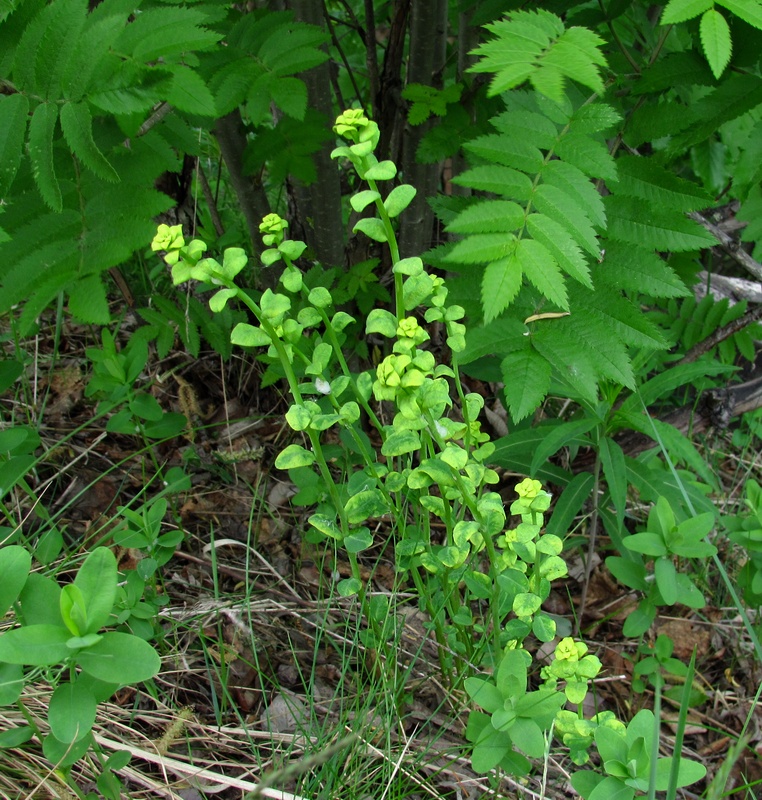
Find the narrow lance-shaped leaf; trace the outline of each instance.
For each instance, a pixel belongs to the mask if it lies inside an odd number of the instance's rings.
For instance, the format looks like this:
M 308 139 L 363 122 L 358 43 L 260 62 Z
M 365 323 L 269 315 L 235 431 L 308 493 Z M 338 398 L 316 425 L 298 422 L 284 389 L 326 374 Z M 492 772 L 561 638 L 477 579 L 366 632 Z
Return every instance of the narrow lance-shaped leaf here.
M 26 127 L 29 105 L 28 99 L 23 94 L 15 94 L 10 96 L 0 95 L 0 199 L 4 196 L 12 184 L 20 163 Z
M 713 6 L 713 0 L 670 0 L 663 12 L 661 20 L 661 25 L 673 24 L 680 23 L 693 18 L 704 12 Z
M 58 117 L 58 110 L 55 104 L 41 103 L 34 111 L 29 127 L 28 149 L 34 178 L 44 202 L 54 211 L 58 212 L 62 211 L 62 198 L 59 184 L 55 172 L 53 156 L 53 138 Z
M 505 386 L 504 393 L 512 419 L 517 422 L 529 415 L 539 406 L 549 389 L 551 376 L 551 367 L 547 360 L 531 348 L 510 353 L 501 361 L 501 370 Z
M 514 252 L 506 257 L 493 262 L 488 265 L 485 271 L 482 284 L 482 302 L 485 324 L 494 319 L 506 309 L 515 298 L 521 288 L 522 278 L 522 265 L 517 256 L 514 247 Z
M 723 15 L 714 8 L 708 10 L 703 14 L 700 25 L 701 40 L 705 55 L 715 77 L 719 78 L 730 60 L 732 44 L 729 26 Z
M 119 176 L 97 146 L 93 138 L 92 127 L 92 118 L 86 102 L 74 103 L 69 102 L 62 105 L 60 114 L 61 124 L 64 136 L 72 151 L 85 165 L 97 175 L 105 180 L 115 182 L 119 181 Z
M 762 30 L 762 5 L 756 0 L 717 0 L 717 4 L 726 8 L 736 16 L 742 19 L 750 25 L 758 29 Z

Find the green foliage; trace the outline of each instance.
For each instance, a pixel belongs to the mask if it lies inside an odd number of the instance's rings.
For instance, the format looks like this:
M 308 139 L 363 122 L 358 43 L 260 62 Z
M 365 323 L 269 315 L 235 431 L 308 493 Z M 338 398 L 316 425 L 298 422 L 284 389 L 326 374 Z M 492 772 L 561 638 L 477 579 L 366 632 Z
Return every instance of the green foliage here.
M 452 84 L 441 90 L 420 84 L 408 84 L 402 92 L 403 98 L 412 104 L 408 112 L 408 122 L 412 125 L 419 125 L 426 121 L 432 114 L 441 117 L 447 114 L 449 105 L 458 103 L 464 87 L 459 84 Z
M 462 393 L 456 357 L 465 347 L 461 307 L 448 306 L 445 282 L 426 273 L 419 257 L 399 258 L 392 220 L 414 196 L 404 184 L 383 199 L 376 182 L 392 178 L 397 170 L 391 162 L 378 162 L 373 153 L 379 141 L 378 127 L 358 110 L 340 115 L 335 129 L 351 143 L 336 149 L 333 156 L 347 158 L 370 186 L 352 199 L 358 211 L 374 204 L 378 215 L 355 228 L 391 246 L 395 284 L 394 312 L 376 307 L 368 315 L 365 331 L 391 340 L 392 349 L 373 373 L 351 373 L 344 357 L 340 338 L 349 320 L 341 311 L 332 315 L 333 297 L 325 286 L 308 287 L 292 260 L 303 252 L 304 244 L 285 239 L 286 222 L 272 213 L 259 226 L 266 246 L 263 262 L 285 262 L 278 291 L 266 290 L 257 301 L 234 282 L 247 262 L 242 250 L 228 248 L 221 261 L 202 257 L 207 246 L 196 240 L 186 244 L 179 228 L 160 227 L 152 247 L 164 252 L 177 284 L 192 279 L 218 287 L 209 304 L 217 312 L 236 298 L 251 310 L 258 324 L 240 323 L 231 334 L 233 344 L 268 348 L 269 357 L 277 357 L 293 398 L 285 419 L 310 445 L 290 444 L 277 456 L 275 467 L 289 471 L 300 489 L 300 503 L 321 503 L 310 519 L 312 542 L 328 541 L 344 549 L 353 573 L 336 585 L 340 596 L 358 595 L 369 628 L 363 641 L 374 649 L 386 640 L 359 568 L 358 555 L 374 545 L 370 522 L 384 516 L 392 521 L 398 573 L 410 576 L 434 629 L 444 675 L 460 675 L 469 697 L 484 710 L 470 713 L 466 736 L 473 745 L 472 764 L 479 773 L 500 769 L 517 777 L 530 773 L 531 761 L 545 756 L 550 732 L 558 719 L 560 738 L 572 748 L 576 762 L 583 765 L 594 739 L 599 749 L 621 747 L 609 732 L 640 752 L 646 740 L 638 717 L 629 729 L 606 714 L 585 721 L 581 706 L 602 662 L 569 636 L 557 644 L 552 662 L 542 671 L 543 685 L 533 692 L 528 690 L 528 670 L 533 658 L 523 643 L 530 636 L 547 643 L 556 637 L 557 621 L 541 610 L 553 581 L 567 574 L 560 537 L 541 531 L 551 499 L 537 480 L 526 479 L 515 488 L 519 496 L 510 509 L 522 522 L 508 530 L 502 498 L 488 488 L 498 476 L 483 463 L 495 450 L 476 420 L 484 398 Z M 652 521 L 661 545 L 658 557 L 700 555 L 706 519 L 701 517 L 675 525 L 669 507 L 659 502 Z M 644 789 L 643 775 L 651 776 L 647 753 L 634 759 L 628 750 L 622 769 L 606 766 L 611 778 L 582 773 L 582 794 L 599 779 Z M 515 202 L 497 201 L 498 207 L 459 215 L 453 224 L 465 233 L 476 223 L 504 230 L 504 219 L 523 212 Z M 431 334 L 412 313 L 422 304 L 426 323 L 443 323 L 453 357 L 451 364 L 439 364 L 425 345 Z M 338 480 L 329 467 L 324 432 L 336 428 L 344 449 L 342 476 Z M 392 404 L 396 412 L 391 425 L 382 425 L 368 402 L 370 396 Z M 613 475 L 623 472 L 623 455 L 609 441 L 605 463 Z M 380 457 L 358 425 L 363 410 L 380 440 Z M 657 566 L 657 587 L 670 595 L 677 577 Z M 559 444 L 596 426 L 589 420 L 555 436 Z M 462 402 L 462 421 L 450 416 L 451 380 Z M 494 667 L 492 678 L 469 673 L 474 662 Z M 432 519 L 446 531 L 443 543 L 433 543 L 430 534 Z M 684 785 L 701 777 L 690 765 L 679 774 Z M 577 723 L 560 710 L 567 701 L 578 705 Z M 474 601 L 488 601 L 486 615 L 476 615 Z M 638 546 L 644 534 L 628 537 Z
M 605 725 L 599 726 L 595 733 L 595 743 L 602 760 L 606 776 L 597 775 L 589 771 L 576 772 L 572 777 L 572 784 L 585 800 L 600 800 L 613 797 L 623 800 L 629 800 L 648 791 L 650 787 L 658 791 L 666 791 L 670 783 L 670 776 L 674 762 L 680 763 L 676 785 L 680 787 L 692 784 L 701 779 L 706 773 L 706 768 L 697 762 L 684 760 L 680 756 L 656 758 L 659 749 L 654 747 L 654 740 L 658 741 L 658 723 L 652 711 L 644 709 L 637 713 L 624 730 Z M 655 782 L 652 782 L 652 761 L 655 761 L 654 770 Z
M 4 88 L 0 100 L 0 197 L 10 202 L 3 221 L 11 239 L 0 243 L 1 314 L 23 301 L 21 333 L 30 332 L 38 315 L 61 290 L 68 294 L 71 314 L 86 322 L 105 325 L 110 321 L 103 272 L 128 260 L 150 235 L 154 218 L 172 206 L 171 199 L 153 188 L 162 173 L 179 172 L 182 152 L 194 154 L 194 145 L 177 137 L 188 121 L 211 129 L 217 117 L 241 106 L 262 135 L 256 151 L 273 160 L 273 180 L 280 182 L 291 171 L 307 182 L 315 178 L 310 155 L 321 146 L 323 126 L 308 116 L 306 125 L 290 128 L 285 120 L 272 132 L 266 123 L 272 102 L 291 119 L 304 120 L 307 109 L 305 84 L 295 74 L 323 62 L 328 56 L 319 47 L 327 37 L 316 27 L 294 22 L 291 14 L 266 12 L 245 15 L 233 9 L 146 2 L 126 6 L 118 2 L 102 2 L 91 10 L 83 0 L 56 0 L 51 3 L 29 2 L 0 21 L 0 75 Z M 275 136 L 281 142 L 278 149 L 266 143 Z M 163 104 L 168 113 L 153 114 Z M 255 158 L 250 168 L 260 168 Z
M 0 567 L 4 580 L 2 603 L 12 605 L 21 624 L 0 635 L 0 672 L 4 678 L 0 701 L 5 706 L 23 703 L 24 688 L 44 676 L 53 676 L 54 688 L 47 710 L 48 731 L 43 733 L 33 715 L 26 713 L 27 726 L 17 729 L 16 733 L 36 734 L 42 741 L 44 753 L 63 773 L 95 744 L 91 731 L 95 721 L 98 703 L 106 700 L 121 686 L 149 680 L 159 672 L 161 658 L 149 643 L 131 634 L 102 629 L 112 625 L 119 580 L 115 555 L 106 547 L 95 547 L 85 559 L 72 582 L 61 587 L 52 580 L 30 572 L 31 559 L 25 547 L 13 545 L 0 549 Z M 49 603 L 35 611 L 34 598 L 39 600 L 42 583 Z M 17 735 L 17 744 L 22 744 L 27 738 Z
M 654 621 L 658 606 L 671 606 L 678 602 L 693 608 L 702 608 L 706 602 L 701 592 L 687 572 L 678 571 L 675 565 L 675 559 L 704 559 L 717 553 L 716 547 L 705 540 L 715 523 L 715 515 L 709 511 L 678 523 L 668 501 L 660 496 L 649 514 L 647 530 L 625 537 L 623 544 L 630 552 L 645 556 L 652 562 L 653 582 L 648 581 L 648 573 L 641 559 L 612 556 L 606 559 L 607 566 L 614 576 L 624 584 L 645 594 L 636 611 L 627 618 L 623 630 L 626 636 L 638 636 L 645 632 Z
M 722 521 L 728 532 L 730 542 L 744 549 L 746 558 L 737 576 L 736 581 L 743 594 L 745 601 L 751 606 L 759 608 L 762 604 L 762 490 L 756 481 L 748 480 L 745 489 L 745 504 L 748 512 L 735 516 L 724 517 Z
M 134 385 L 144 368 L 148 358 L 148 346 L 144 337 L 133 336 L 123 350 L 117 352 L 115 340 L 107 328 L 102 328 L 102 348 L 91 348 L 86 351 L 95 368 L 86 388 L 86 396 L 98 398 L 101 402 L 100 411 L 109 411 L 123 405 L 107 422 L 106 430 L 112 433 L 143 436 L 147 439 L 163 439 L 175 436 L 182 432 L 188 424 L 186 417 L 176 412 L 165 412 L 155 398 L 149 393 L 135 389 Z

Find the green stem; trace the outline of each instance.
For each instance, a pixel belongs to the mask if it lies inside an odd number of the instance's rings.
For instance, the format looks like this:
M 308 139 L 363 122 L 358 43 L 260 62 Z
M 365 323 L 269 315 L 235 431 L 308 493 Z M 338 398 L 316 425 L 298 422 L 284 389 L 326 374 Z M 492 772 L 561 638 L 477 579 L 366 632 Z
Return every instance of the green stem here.
M 318 309 L 325 325 L 325 329 L 332 347 L 341 367 L 343 373 L 349 380 L 355 395 L 358 401 L 374 426 L 379 432 L 383 432 L 383 427 L 368 402 L 361 394 L 358 389 L 356 381 L 350 370 L 335 332 L 329 321 L 328 316 L 323 309 Z
M 379 216 L 384 226 L 390 251 L 393 266 L 397 264 L 400 260 L 399 248 L 391 219 L 381 199 L 377 199 L 375 203 Z M 394 272 L 395 294 L 395 312 L 399 322 L 404 318 L 405 314 L 403 295 L 403 275 Z M 379 192 L 376 183 L 373 179 L 368 179 L 369 188 L 374 191 Z

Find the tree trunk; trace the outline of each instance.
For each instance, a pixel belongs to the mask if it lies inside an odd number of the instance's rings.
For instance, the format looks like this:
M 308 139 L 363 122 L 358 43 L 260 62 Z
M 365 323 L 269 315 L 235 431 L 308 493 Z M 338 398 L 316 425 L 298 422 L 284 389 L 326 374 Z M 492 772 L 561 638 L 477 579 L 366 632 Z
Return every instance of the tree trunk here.
M 400 253 L 403 258 L 418 255 L 431 247 L 434 215 L 427 201 L 439 188 L 442 169 L 442 163 L 422 164 L 416 160 L 417 150 L 423 137 L 437 123 L 433 118 L 420 125 L 406 127 L 403 137 L 402 169 L 404 181 L 417 187 L 417 194 L 401 219 L 400 238 Z M 426 2 L 414 2 L 411 17 L 410 44 L 407 83 L 416 83 L 442 88 L 442 73 L 446 59 L 448 8 L 447 0 L 430 0 Z
M 231 182 L 246 222 L 257 264 L 259 264 L 258 257 L 264 249 L 259 230 L 259 225 L 263 217 L 271 212 L 263 185 L 257 178 L 245 176 L 242 168 L 246 139 L 244 126 L 239 109 L 217 120 L 214 129 L 214 134 L 218 142 L 221 154 L 229 173 Z M 263 274 L 260 268 L 255 271 L 257 284 L 261 281 Z
M 401 98 L 402 79 L 401 73 L 411 0 L 393 0 L 389 11 L 388 30 L 385 41 L 386 48 L 381 72 L 378 83 L 378 93 L 372 100 L 374 118 L 380 128 L 380 140 L 375 154 L 380 161 L 389 158 L 399 164 L 401 133 L 404 122 L 403 105 Z M 367 31 L 368 47 L 375 47 L 380 26 Z M 417 5 L 427 5 L 429 1 L 417 0 Z M 370 22 L 366 18 L 366 30 Z
M 459 14 L 458 38 L 457 43 L 458 49 L 457 72 L 456 80 L 468 87 L 469 83 L 466 78 L 466 71 L 477 59 L 470 53 L 479 44 L 480 30 L 470 24 L 472 11 Z M 451 174 L 455 177 L 467 169 L 467 163 L 462 151 L 460 149 L 451 160 Z M 473 193 L 470 188 L 451 183 L 449 189 L 453 195 L 469 196 Z M 472 102 L 465 105 L 470 111 L 473 123 L 475 121 L 475 115 L 472 110 Z M 467 96 L 467 90 L 464 90 L 464 97 Z
M 344 236 L 342 220 L 340 178 L 336 162 L 329 158 L 335 144 L 332 136 L 313 157 L 317 173 L 316 180 L 303 192 L 297 193 L 300 221 L 306 234 L 306 242 L 313 250 L 317 259 L 326 266 L 341 266 L 344 260 Z M 309 108 L 317 111 L 325 117 L 323 123 L 329 131 L 334 121 L 334 106 L 331 94 L 330 62 L 326 62 L 300 75 L 307 87 Z M 291 0 L 290 5 L 298 20 L 325 28 L 323 0 Z

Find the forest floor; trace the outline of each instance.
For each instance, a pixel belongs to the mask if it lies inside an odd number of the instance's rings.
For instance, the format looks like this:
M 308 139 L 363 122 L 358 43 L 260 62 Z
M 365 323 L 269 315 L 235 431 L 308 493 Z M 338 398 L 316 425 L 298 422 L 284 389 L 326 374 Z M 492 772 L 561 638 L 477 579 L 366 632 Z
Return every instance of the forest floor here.
M 494 781 L 472 772 L 463 742 L 468 699 L 447 690 L 421 614 L 395 575 L 393 545 L 380 527 L 375 540 L 385 543 L 362 555 L 373 592 L 392 595 L 397 621 L 381 677 L 368 663 L 355 601 L 338 597 L 335 580 L 349 574 L 349 565 L 307 537 L 309 508 L 300 504 L 299 491 L 272 463 L 292 434 L 283 421 L 285 402 L 274 386 L 260 391 L 257 364 L 235 358 L 225 365 L 214 352 L 194 359 L 175 351 L 163 360 L 152 359 L 141 380 L 165 410 L 181 411 L 193 419 L 186 434 L 153 446 L 153 457 L 162 467 L 181 466 L 191 478 L 191 489 L 176 496 L 165 526 L 183 530 L 184 540 L 162 571 L 159 586 L 167 601 L 160 613 L 162 670 L 151 687 L 127 688 L 101 706 L 94 730 L 104 754 L 127 749 L 133 758 L 119 773 L 128 797 L 181 799 L 263 797 L 349 800 L 519 798 L 575 797 L 567 778 L 574 769 L 563 748 L 554 747 L 531 779 Z M 3 398 L 5 420 L 37 425 L 46 454 L 37 468 L 35 489 L 64 536 L 66 556 L 50 567 L 64 583 L 76 558 L 120 523 L 120 507 L 142 508 L 161 490 L 148 450 L 134 437 L 107 433 L 85 393 L 88 365 L 84 350 L 97 344 L 91 331 L 66 325 L 53 360 L 53 339 L 41 332 L 33 365 L 14 396 Z M 707 783 L 718 774 L 726 797 L 759 797 L 762 775 L 762 714 L 753 712 L 762 675 L 740 618 L 707 568 L 710 604 L 698 612 L 676 605 L 671 616 L 660 616 L 647 639 L 666 633 L 674 642 L 674 657 L 687 662 L 696 649 L 695 706 L 690 710 L 684 750 L 708 767 Z M 635 693 L 631 679 L 638 642 L 623 638 L 621 625 L 639 598 L 613 581 L 597 555 L 587 589 L 581 636 L 605 666 L 589 698 L 589 711 L 611 709 L 624 720 L 652 702 L 651 692 Z M 0 797 L 68 797 L 35 742 L 0 752 Z M 575 621 L 586 574 L 579 547 L 566 551 L 570 576 L 554 589 L 545 610 Z M 739 503 L 738 466 L 728 433 L 717 433 L 701 444 L 717 470 L 726 470 L 727 508 Z M 10 504 L 30 538 L 44 521 L 20 491 Z M 662 711 L 663 753 L 670 754 L 678 708 L 668 693 Z M 27 709 L 44 711 L 51 689 L 43 682 L 28 688 Z M 71 772 L 84 792 L 94 790 L 93 763 L 83 759 Z M 746 475 L 760 472 L 754 446 L 744 452 Z M 123 567 L 134 566 L 141 553 L 121 548 L 117 554 Z M 0 732 L 15 726 L 17 713 L 0 715 Z M 574 540 L 585 539 L 586 518 L 579 518 Z M 632 523 L 644 517 L 633 497 Z M 507 494 L 518 476 L 504 474 Z M 603 557 L 608 543 L 601 535 L 598 550 Z M 700 785 L 685 797 L 701 796 Z M 389 686 L 389 674 L 403 685 Z M 734 746 L 744 732 L 744 747 Z

